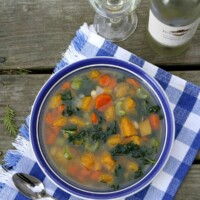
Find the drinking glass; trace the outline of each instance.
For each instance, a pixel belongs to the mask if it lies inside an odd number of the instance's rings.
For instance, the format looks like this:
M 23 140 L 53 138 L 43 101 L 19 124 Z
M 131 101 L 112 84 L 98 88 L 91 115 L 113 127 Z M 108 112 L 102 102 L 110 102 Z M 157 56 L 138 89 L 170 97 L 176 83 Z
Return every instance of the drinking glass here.
M 120 41 L 124 40 L 130 36 L 135 30 L 137 26 L 138 20 L 135 10 L 138 6 L 141 1 L 142 0 L 89 0 L 90 4 L 92 5 L 96 12 L 94 19 L 93 25 L 97 33 L 107 39 L 115 42 L 116 41 Z

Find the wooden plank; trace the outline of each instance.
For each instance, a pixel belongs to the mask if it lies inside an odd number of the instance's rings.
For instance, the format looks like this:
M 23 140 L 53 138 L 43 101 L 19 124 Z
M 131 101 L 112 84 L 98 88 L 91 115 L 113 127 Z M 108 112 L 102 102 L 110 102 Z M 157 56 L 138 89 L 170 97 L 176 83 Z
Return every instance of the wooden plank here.
M 87 1 L 61 0 L 47 0 L 49 1 L 41 0 L 32 1 L 28 0 L 21 1 L 5 0 L 0 0 L 0 22 L 1 26 L 0 33 L 0 57 L 6 57 L 7 60 L 5 64 L 0 66 L 3 69 L 14 68 L 18 67 L 23 68 L 36 68 L 54 66 L 56 65 L 66 47 L 74 36 L 77 29 L 82 25 L 84 21 L 91 21 L 93 14 L 88 2 Z
M 0 66 L 4 70 L 16 68 L 36 68 L 40 70 L 41 66 L 45 68 L 54 67 L 74 36 L 77 29 L 85 22 L 91 24 L 93 20 L 94 11 L 89 4 L 88 1 L 78 0 L 77 1 L 71 0 L 56 0 L 58 1 L 50 0 L 47 1 L 43 0 L 28 1 L 30 0 L 17 1 L 9 0 L 0 0 L 0 23 L 1 27 L 0 32 L 0 57 L 6 57 L 6 62 Z M 161 65 L 169 65 L 172 67 L 182 65 L 192 65 L 199 66 L 200 56 L 200 27 L 198 30 L 192 43 L 190 50 L 182 55 L 172 58 L 174 59 L 163 58 L 155 54 L 149 47 L 146 41 L 146 33 L 148 18 L 148 0 L 143 0 L 137 11 L 139 20 L 138 26 L 135 32 L 128 40 L 118 43 L 117 44 L 137 55 L 142 57 L 148 61 L 154 63 Z
M 185 199 L 192 200 L 199 200 L 200 198 L 200 194 L 199 190 L 200 186 L 200 165 L 192 165 L 192 166 L 188 174 L 184 180 L 176 195 L 175 200 L 187 200 Z
M 7 105 L 8 105 L 14 110 L 17 127 L 20 128 L 22 124 L 26 123 L 25 122 L 25 118 L 30 114 L 31 108 L 31 107 L 38 92 L 44 83 L 49 77 L 49 75 L 0 75 L 0 111 L 1 109 L 0 116 L 0 151 L 3 151 L 4 154 L 8 149 L 12 148 L 12 143 L 15 139 L 15 137 L 11 137 L 3 124 L 3 118 L 5 113 L 5 109 Z M 3 157 L 1 157 L 0 162 L 2 161 Z

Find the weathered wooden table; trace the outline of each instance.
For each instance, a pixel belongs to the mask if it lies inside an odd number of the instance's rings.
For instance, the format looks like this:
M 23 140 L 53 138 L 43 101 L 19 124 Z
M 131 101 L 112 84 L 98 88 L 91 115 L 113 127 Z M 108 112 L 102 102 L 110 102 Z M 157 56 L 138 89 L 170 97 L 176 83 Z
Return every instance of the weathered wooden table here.
M 74 36 L 76 30 L 85 22 L 92 23 L 94 11 L 89 5 L 88 0 L 32 0 L 21 0 L 17 1 L 13 0 L 0 0 L 0 150 L 4 153 L 11 148 L 15 137 L 11 137 L 3 124 L 3 120 L 6 106 L 9 105 L 15 112 L 16 123 L 18 127 L 25 122 L 25 118 L 30 112 L 32 104 L 37 93 L 41 87 L 51 74 L 53 69 Z M 200 26 L 190 48 L 188 51 L 181 55 L 173 58 L 164 58 L 157 55 L 150 49 L 145 39 L 146 29 L 148 18 L 148 0 L 143 0 L 138 10 L 139 23 L 135 32 L 130 38 L 117 44 L 141 57 L 146 60 L 163 68 L 178 76 L 194 83 L 200 86 Z M 193 200 L 200 200 L 200 153 L 196 158 L 186 178 L 180 188 L 175 199 L 178 200 L 188 199 Z M 1 155 L 0 162 L 2 162 L 3 156 Z

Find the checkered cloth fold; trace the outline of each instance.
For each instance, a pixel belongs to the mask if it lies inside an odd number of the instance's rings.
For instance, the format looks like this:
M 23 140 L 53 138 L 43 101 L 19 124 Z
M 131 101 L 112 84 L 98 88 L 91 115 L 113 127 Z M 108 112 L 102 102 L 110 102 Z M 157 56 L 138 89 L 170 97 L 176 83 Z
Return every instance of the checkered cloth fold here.
M 54 73 L 55 73 L 60 69 L 78 60 L 98 56 L 110 56 L 134 63 L 143 68 L 146 72 L 157 80 L 165 91 L 169 99 L 175 118 L 176 136 L 170 157 L 166 165 L 159 175 L 153 181 L 150 185 L 138 193 L 125 199 L 130 200 L 169 200 L 174 198 L 179 187 L 191 166 L 196 155 L 200 148 L 200 87 L 188 82 L 161 69 L 124 49 L 108 41 L 96 34 L 92 26 L 90 27 L 86 24 L 84 24 L 77 32 L 69 47 L 63 55 L 63 57 L 55 68 Z M 78 198 L 64 192 L 51 182 L 40 169 L 37 163 L 29 141 L 29 115 L 26 120 L 26 124 L 23 124 L 20 129 L 20 132 L 14 144 L 17 150 L 9 150 L 5 157 L 5 164 L 0 167 L 0 200 L 26 200 L 28 199 L 18 192 L 12 182 L 11 177 L 13 173 L 18 172 L 28 173 L 37 177 L 42 180 L 49 194 L 60 200 L 77 200 Z M 4 171 L 5 167 L 8 171 Z

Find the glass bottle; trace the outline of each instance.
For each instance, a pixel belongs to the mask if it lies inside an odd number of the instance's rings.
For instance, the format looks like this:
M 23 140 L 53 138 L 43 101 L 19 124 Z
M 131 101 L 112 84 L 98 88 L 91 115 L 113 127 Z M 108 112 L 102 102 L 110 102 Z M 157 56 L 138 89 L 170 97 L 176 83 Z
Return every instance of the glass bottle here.
M 164 56 L 175 56 L 180 54 L 187 50 L 190 44 L 192 39 L 194 36 L 199 25 L 200 19 L 200 0 L 150 0 L 149 22 L 148 24 L 147 39 L 151 48 L 157 53 Z

